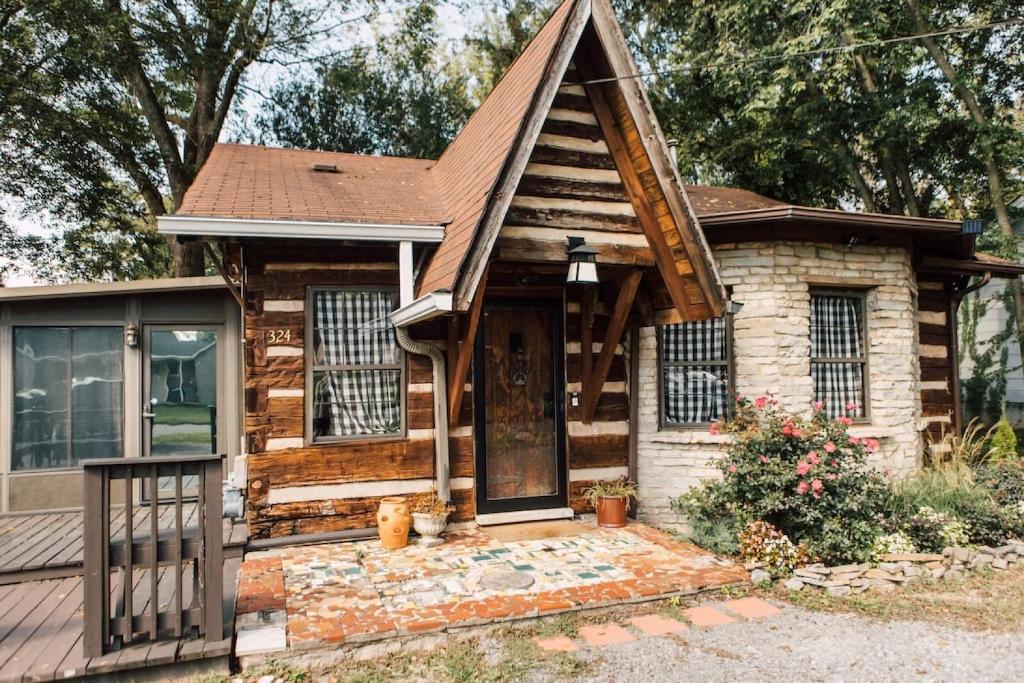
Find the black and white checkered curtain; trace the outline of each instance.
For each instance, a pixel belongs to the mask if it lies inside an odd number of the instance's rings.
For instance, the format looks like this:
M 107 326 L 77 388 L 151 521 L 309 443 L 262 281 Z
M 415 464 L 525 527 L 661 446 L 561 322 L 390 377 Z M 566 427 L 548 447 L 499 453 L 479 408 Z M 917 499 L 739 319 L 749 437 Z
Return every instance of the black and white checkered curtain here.
M 810 336 L 812 357 L 820 359 L 839 359 L 860 358 L 864 356 L 861 298 L 836 295 L 813 295 L 811 301 Z M 863 417 L 864 389 L 864 364 L 858 362 L 812 362 L 811 369 L 815 400 L 823 403 L 825 413 L 832 417 L 847 415 L 851 417 Z M 855 411 L 847 411 L 846 406 L 853 402 L 857 407 Z
M 372 291 L 322 291 L 315 294 L 315 316 L 317 339 L 315 364 L 328 366 L 393 365 L 400 363 L 400 352 L 389 316 L 393 307 L 391 293 Z M 329 409 L 330 435 L 339 436 L 392 433 L 398 431 L 401 419 L 401 370 L 376 368 L 326 371 L 314 389 Z
M 693 423 L 710 422 L 725 416 L 728 387 L 727 346 L 724 318 L 670 325 L 662 328 L 663 395 L 665 419 L 670 423 Z M 685 365 L 672 365 L 675 363 L 688 363 Z

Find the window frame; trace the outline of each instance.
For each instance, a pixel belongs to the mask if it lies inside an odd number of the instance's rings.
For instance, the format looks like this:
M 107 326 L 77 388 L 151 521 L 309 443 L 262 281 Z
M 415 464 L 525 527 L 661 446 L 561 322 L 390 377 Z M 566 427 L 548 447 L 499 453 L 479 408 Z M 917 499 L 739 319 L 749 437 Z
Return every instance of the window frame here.
M 314 364 L 315 338 L 314 302 L 316 294 L 320 292 L 386 292 L 394 296 L 398 295 L 398 286 L 363 285 L 307 286 L 304 319 L 304 441 L 307 446 L 320 446 L 341 443 L 374 442 L 404 440 L 408 437 L 407 414 L 407 395 L 408 391 L 407 372 L 407 355 L 404 349 L 398 344 L 399 360 L 397 364 L 375 365 L 318 365 Z M 314 374 L 319 371 L 331 371 L 374 370 L 400 370 L 400 428 L 398 433 L 390 434 L 360 434 L 344 436 L 315 436 L 313 430 L 314 389 L 313 382 Z
M 809 289 L 808 339 L 809 347 L 809 371 L 812 393 L 810 399 L 812 406 L 816 401 L 812 368 L 815 363 L 821 364 L 858 363 L 862 365 L 863 388 L 863 416 L 851 418 L 854 424 L 869 424 L 871 419 L 870 356 L 870 344 L 868 318 L 869 314 L 868 304 L 869 288 L 860 289 L 822 286 L 812 285 Z M 813 309 L 813 300 L 815 296 L 849 297 L 859 299 L 861 307 L 861 333 L 863 352 L 863 357 L 832 358 L 813 356 L 813 349 L 810 345 L 811 327 L 811 313 Z
M 657 383 L 659 431 L 707 431 L 713 423 L 709 421 L 678 423 L 671 423 L 666 420 L 664 374 L 665 369 L 673 367 L 689 367 L 714 365 L 726 367 L 727 397 L 724 416 L 720 419 L 729 419 L 734 412 L 735 382 L 734 313 L 723 313 L 726 351 L 726 359 L 722 361 L 680 361 L 666 362 L 663 353 L 663 336 L 662 331 L 667 325 L 655 325 L 657 364 Z
M 18 329 L 67 329 L 71 331 L 69 335 L 69 360 L 68 391 L 74 387 L 71 381 L 74 371 L 72 348 L 75 328 L 112 328 L 120 330 L 121 368 L 121 408 L 119 418 L 121 433 L 121 451 L 119 455 L 111 455 L 112 458 L 125 458 L 128 447 L 126 440 L 126 415 L 128 403 L 128 382 L 127 373 L 129 366 L 124 340 L 124 332 L 127 322 L 101 321 L 88 321 L 72 324 L 52 322 L 33 322 L 21 323 L 13 321 L 9 328 L 10 350 L 10 382 L 8 386 L 11 392 L 5 399 L 11 402 L 8 410 L 10 430 L 8 441 L 10 449 L 7 466 L 9 475 L 13 476 L 68 473 L 81 471 L 81 462 L 60 467 L 28 468 L 15 468 L 14 464 L 16 440 L 16 404 L 14 392 L 15 370 L 17 358 L 16 335 Z M 67 462 L 72 462 L 74 444 L 73 437 L 73 406 L 69 396 L 67 426 Z

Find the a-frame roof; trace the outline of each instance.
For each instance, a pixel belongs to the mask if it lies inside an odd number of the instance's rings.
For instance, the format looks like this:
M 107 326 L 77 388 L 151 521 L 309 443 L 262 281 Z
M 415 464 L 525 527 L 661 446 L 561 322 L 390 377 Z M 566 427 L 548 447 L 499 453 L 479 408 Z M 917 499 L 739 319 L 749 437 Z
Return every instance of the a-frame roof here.
M 588 93 L 604 98 L 597 90 L 608 91 L 628 125 L 635 147 L 622 153 L 641 158 L 648 175 L 634 178 L 638 193 L 653 191 L 660 197 L 658 207 L 648 207 L 648 222 L 656 224 L 648 238 L 660 242 L 651 249 L 662 256 L 659 266 L 685 319 L 694 314 L 717 315 L 722 311 L 725 295 L 710 253 L 670 158 L 665 140 L 653 115 L 644 89 L 608 0 L 565 0 L 515 62 L 433 169 L 438 189 L 448 203 L 451 220 L 444 239 L 424 271 L 418 290 L 421 295 L 436 291 L 453 291 L 456 307 L 465 311 L 474 297 L 502 223 L 549 109 L 570 63 L 585 39 L 602 67 L 592 75 L 604 81 L 600 86 L 588 85 Z M 691 297 L 685 301 L 684 272 L 701 291 L 699 306 Z M 659 186 L 657 190 L 639 188 L 641 183 Z

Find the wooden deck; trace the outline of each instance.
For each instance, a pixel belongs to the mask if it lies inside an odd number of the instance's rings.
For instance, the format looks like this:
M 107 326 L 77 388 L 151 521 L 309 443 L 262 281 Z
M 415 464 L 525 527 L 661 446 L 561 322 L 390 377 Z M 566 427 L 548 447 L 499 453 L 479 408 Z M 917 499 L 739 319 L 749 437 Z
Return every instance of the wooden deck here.
M 83 570 L 82 511 L 21 514 L 0 516 L 0 586 L 26 581 L 82 576 Z M 240 557 L 248 537 L 246 523 L 224 520 L 224 550 L 226 559 Z M 150 507 L 139 507 L 134 510 L 133 529 L 141 533 L 148 530 Z M 169 528 L 172 523 L 172 505 L 159 505 L 160 528 Z M 112 534 L 117 535 L 124 529 L 124 513 L 122 508 L 116 512 L 111 520 Z M 196 505 L 192 503 L 185 507 L 185 525 L 195 524 Z
M 83 580 L 81 576 L 14 583 L 0 587 L 0 683 L 28 681 L 46 681 L 179 664 L 197 660 L 223 658 L 225 667 L 231 649 L 236 584 L 240 557 L 225 561 L 224 594 L 225 631 L 221 640 L 184 639 L 137 645 L 90 659 L 83 657 Z M 139 570 L 134 576 L 133 611 L 136 615 L 143 613 L 150 598 L 148 572 Z M 173 573 L 165 568 L 158 579 L 161 603 L 172 598 L 175 583 Z M 185 591 L 183 597 L 190 601 L 190 591 Z

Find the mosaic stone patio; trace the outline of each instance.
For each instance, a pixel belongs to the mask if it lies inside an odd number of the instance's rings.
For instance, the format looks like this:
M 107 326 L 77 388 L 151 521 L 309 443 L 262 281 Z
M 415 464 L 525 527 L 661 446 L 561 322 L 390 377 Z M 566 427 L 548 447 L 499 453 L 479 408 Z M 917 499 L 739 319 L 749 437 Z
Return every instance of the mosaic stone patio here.
M 635 523 L 620 529 L 604 529 L 584 520 L 582 533 L 567 536 L 500 542 L 481 529 L 469 529 L 448 535 L 445 544 L 431 549 L 413 544 L 399 551 L 385 551 L 377 540 L 284 548 L 248 554 L 241 569 L 237 608 L 238 656 L 283 649 L 302 650 L 425 632 L 687 594 L 748 580 L 745 570 L 651 527 Z

